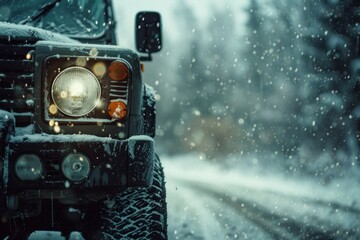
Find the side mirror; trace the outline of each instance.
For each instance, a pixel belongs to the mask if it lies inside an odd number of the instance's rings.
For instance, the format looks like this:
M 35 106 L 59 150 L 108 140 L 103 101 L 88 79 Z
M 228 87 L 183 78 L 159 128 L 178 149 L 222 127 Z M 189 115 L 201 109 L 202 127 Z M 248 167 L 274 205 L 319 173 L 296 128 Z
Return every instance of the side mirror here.
M 136 16 L 136 47 L 139 52 L 144 53 L 148 53 L 151 61 L 151 53 L 154 53 L 160 51 L 162 47 L 161 24 L 161 18 L 159 12 L 139 12 Z

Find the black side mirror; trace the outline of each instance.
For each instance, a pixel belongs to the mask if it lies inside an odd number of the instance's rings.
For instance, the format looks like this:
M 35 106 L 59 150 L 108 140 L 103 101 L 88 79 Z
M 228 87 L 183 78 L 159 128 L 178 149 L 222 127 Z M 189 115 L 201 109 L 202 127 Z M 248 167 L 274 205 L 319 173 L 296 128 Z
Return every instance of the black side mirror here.
M 142 53 L 146 53 L 151 54 L 160 51 L 162 47 L 161 24 L 161 18 L 159 12 L 139 12 L 136 16 L 136 47 L 138 51 Z M 151 61 L 151 56 L 150 59 Z

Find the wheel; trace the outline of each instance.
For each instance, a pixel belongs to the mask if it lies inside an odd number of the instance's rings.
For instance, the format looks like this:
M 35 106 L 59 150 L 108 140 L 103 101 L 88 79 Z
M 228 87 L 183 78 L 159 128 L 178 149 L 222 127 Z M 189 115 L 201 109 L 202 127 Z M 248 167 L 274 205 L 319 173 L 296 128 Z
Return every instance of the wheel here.
M 100 215 L 98 220 L 88 225 L 98 228 L 95 232 L 88 229 L 86 233 L 83 233 L 85 239 L 155 239 L 159 240 L 163 239 L 167 239 L 167 221 L 166 194 L 163 170 L 158 156 L 155 156 L 154 174 L 153 183 L 149 188 L 130 188 L 111 199 L 104 201 L 104 203 L 100 210 Z

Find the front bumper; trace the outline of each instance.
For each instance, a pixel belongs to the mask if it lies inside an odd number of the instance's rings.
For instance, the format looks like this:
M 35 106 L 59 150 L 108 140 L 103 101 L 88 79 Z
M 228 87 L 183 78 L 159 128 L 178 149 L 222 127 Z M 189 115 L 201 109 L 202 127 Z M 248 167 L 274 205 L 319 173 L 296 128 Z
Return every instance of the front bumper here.
M 46 193 L 51 193 L 51 197 L 58 196 L 69 192 L 74 193 L 97 191 L 118 191 L 127 187 L 148 186 L 152 183 L 154 159 L 154 143 L 151 137 L 143 136 L 138 136 L 132 137 L 126 140 L 120 140 L 98 137 L 90 135 L 57 135 L 36 134 L 12 137 L 9 142 L 8 149 L 5 154 L 3 164 L 4 167 L 3 178 L 6 195 L 15 195 L 26 192 L 32 194 L 37 193 L 41 196 L 50 195 Z M 63 160 L 68 154 L 77 152 L 84 154 L 89 158 L 91 167 L 90 174 L 85 180 L 77 182 L 72 182 L 66 179 L 61 169 L 61 164 Z M 15 172 L 15 161 L 21 154 L 35 154 L 39 156 L 44 167 L 44 170 L 41 177 L 35 181 L 21 181 L 17 176 Z

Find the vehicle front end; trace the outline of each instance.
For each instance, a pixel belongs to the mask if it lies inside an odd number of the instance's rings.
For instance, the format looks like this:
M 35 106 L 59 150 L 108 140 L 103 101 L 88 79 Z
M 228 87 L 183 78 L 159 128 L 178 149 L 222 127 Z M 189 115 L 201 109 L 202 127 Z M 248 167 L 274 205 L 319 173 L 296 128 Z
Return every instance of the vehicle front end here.
M 113 192 L 132 186 L 149 186 L 152 181 L 154 150 L 154 140 L 144 132 L 143 102 L 144 86 L 141 79 L 140 61 L 136 53 L 113 46 L 61 43 L 50 41 L 38 41 L 32 45 L 6 45 L 9 53 L 0 63 L 3 69 L 0 78 L 2 97 L 0 104 L 3 119 L 13 119 L 14 131 L 6 135 L 4 127 L 2 135 L 9 136 L 3 151 L 2 164 L 6 167 L 2 173 L 3 191 L 11 201 L 7 200 L 7 211 L 12 217 L 17 210 L 22 208 L 21 203 L 33 198 L 51 198 L 73 203 L 104 198 Z M 17 214 L 24 214 L 22 210 Z

